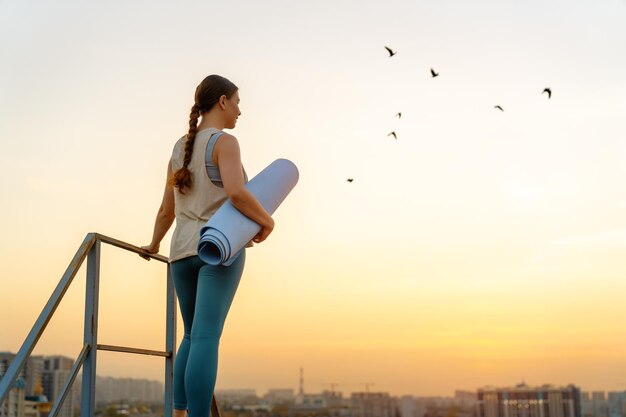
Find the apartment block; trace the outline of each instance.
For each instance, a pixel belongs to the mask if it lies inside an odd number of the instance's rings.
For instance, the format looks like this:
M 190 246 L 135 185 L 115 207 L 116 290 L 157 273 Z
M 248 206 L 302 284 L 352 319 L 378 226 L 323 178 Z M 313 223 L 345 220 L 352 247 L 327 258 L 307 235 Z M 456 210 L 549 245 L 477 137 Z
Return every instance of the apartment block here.
M 378 392 L 358 392 L 351 394 L 351 405 L 353 408 L 355 413 L 355 417 L 395 417 L 395 403 L 388 393 Z
M 549 385 L 534 387 L 522 383 L 512 387 L 497 388 L 487 387 L 479 389 L 477 395 L 477 417 L 582 417 L 582 403 L 580 389 L 571 384 L 565 387 Z

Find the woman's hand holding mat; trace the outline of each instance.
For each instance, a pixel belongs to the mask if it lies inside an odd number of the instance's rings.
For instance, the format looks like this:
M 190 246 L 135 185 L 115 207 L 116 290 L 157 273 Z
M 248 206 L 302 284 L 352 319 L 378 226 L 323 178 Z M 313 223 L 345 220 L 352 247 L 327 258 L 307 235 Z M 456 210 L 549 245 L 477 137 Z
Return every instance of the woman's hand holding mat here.
M 261 231 L 261 226 L 239 212 L 228 199 L 216 212 L 200 231 L 201 236 L 198 247 L 198 255 L 205 263 L 213 265 L 230 265 L 249 242 L 255 238 Z M 257 199 L 267 212 L 272 215 L 296 184 L 299 176 L 297 168 L 292 162 L 285 159 L 277 159 L 248 182 L 245 186 Z

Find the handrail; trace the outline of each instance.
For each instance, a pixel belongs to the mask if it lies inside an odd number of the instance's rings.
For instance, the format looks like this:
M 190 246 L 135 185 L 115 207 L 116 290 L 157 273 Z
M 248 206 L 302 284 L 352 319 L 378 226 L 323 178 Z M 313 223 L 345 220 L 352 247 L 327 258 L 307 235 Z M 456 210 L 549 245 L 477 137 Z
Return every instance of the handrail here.
M 51 318 L 82 264 L 87 258 L 87 276 L 83 348 L 75 362 L 68 378 L 50 413 L 50 417 L 55 417 L 62 406 L 65 398 L 78 373 L 79 369 L 83 368 L 83 382 L 81 406 L 81 417 L 93 417 L 95 413 L 95 393 L 96 355 L 98 350 L 104 350 L 161 356 L 165 358 L 165 410 L 164 417 L 172 417 L 173 405 L 173 365 L 175 357 L 176 311 L 176 298 L 172 279 L 170 273 L 168 258 L 158 254 L 149 254 L 137 246 L 97 233 L 88 233 L 39 316 L 13 361 L 0 381 L 0 406 L 2 404 Z M 102 242 L 140 255 L 145 258 L 153 259 L 167 263 L 166 315 L 166 351 L 161 351 L 97 344 L 100 256 L 100 246 Z M 211 407 L 213 417 L 220 417 L 215 396 L 213 396 Z
M 14 383 L 28 358 L 51 318 L 81 265 L 96 241 L 96 234 L 90 233 L 85 238 L 83 242 L 77 251 L 61 279 L 57 285 L 17 354 L 11 363 L 0 383 L 0 404 L 2 404 L 10 388 Z
M 152 254 L 148 253 L 139 247 L 98 233 L 94 233 L 96 239 L 100 241 L 117 247 L 123 249 L 145 256 L 158 260 L 167 264 L 169 262 L 168 258 L 162 255 L 156 254 Z

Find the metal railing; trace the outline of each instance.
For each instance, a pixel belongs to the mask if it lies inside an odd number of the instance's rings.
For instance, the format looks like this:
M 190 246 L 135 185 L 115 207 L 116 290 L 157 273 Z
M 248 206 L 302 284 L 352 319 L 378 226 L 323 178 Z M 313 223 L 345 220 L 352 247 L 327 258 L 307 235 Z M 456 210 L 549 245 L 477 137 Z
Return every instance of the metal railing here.
M 81 417 L 94 417 L 95 413 L 96 363 L 97 351 L 101 350 L 139 354 L 161 356 L 165 358 L 165 378 L 164 417 L 172 417 L 173 407 L 173 368 L 175 356 L 176 330 L 176 297 L 167 257 L 156 254 L 148 254 L 138 247 L 97 233 L 88 233 L 25 340 L 0 382 L 0 406 L 1 406 L 20 373 L 47 325 L 86 257 L 87 258 L 86 289 L 84 328 L 84 343 L 82 349 L 74 363 L 69 375 L 50 412 L 48 417 L 56 417 L 80 369 L 82 368 Z M 100 261 L 100 248 L 101 242 L 163 262 L 167 265 L 166 304 L 166 351 L 158 351 L 118 346 L 97 344 Z M 214 395 L 211 404 L 211 416 L 216 417 L 221 416 Z

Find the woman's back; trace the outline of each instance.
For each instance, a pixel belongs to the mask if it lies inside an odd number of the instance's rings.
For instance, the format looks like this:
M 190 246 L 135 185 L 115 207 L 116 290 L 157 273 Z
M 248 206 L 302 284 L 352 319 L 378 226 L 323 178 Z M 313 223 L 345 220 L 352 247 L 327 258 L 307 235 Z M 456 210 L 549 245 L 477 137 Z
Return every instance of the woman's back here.
M 226 200 L 228 197 L 224 189 L 216 185 L 209 179 L 206 169 L 206 149 L 211 136 L 220 131 L 216 128 L 210 128 L 198 132 L 195 138 L 191 160 L 188 167 L 192 177 L 192 186 L 184 190 L 184 194 L 175 188 L 175 206 L 176 226 L 172 239 L 170 250 L 170 262 L 190 256 L 197 255 L 197 247 L 199 239 L 199 230 Z M 185 140 L 185 136 L 176 141 L 171 160 L 172 168 L 174 172 L 181 168 L 183 164 Z

